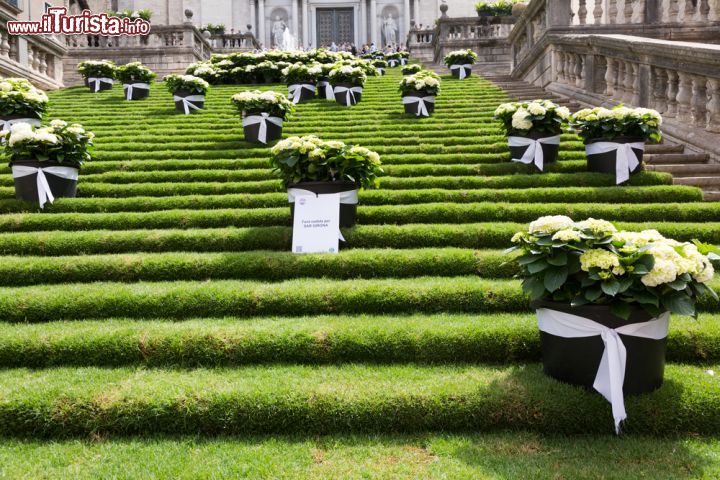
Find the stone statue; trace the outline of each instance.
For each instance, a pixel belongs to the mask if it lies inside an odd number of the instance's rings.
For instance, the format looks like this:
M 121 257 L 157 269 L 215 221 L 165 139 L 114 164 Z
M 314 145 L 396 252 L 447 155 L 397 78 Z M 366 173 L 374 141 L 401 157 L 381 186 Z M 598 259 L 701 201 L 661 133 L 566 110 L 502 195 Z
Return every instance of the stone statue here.
M 287 24 L 279 17 L 281 16 L 276 16 L 274 22 L 272 26 L 272 37 L 273 43 L 276 48 L 283 49 L 284 47 L 285 32 L 288 28 Z
M 398 26 L 391 13 L 384 19 L 382 27 L 382 33 L 384 37 L 385 41 L 385 45 L 396 44 L 399 35 Z

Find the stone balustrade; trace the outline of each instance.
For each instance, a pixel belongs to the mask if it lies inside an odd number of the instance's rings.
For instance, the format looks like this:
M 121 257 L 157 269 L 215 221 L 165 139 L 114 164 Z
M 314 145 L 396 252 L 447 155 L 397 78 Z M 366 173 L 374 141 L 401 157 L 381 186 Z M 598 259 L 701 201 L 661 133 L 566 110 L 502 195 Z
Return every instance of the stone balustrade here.
M 214 52 L 219 53 L 244 52 L 248 52 L 256 50 L 260 48 L 260 45 L 257 41 L 252 33 L 248 32 L 249 33 L 220 34 L 212 35 L 209 40 Z
M 720 21 L 720 1 L 716 0 L 573 0 L 571 4 L 572 25 L 576 26 L 591 25 L 617 25 L 653 23 L 674 24 L 701 23 Z
M 412 26 L 408 34 L 407 40 L 406 44 L 414 59 L 427 63 L 433 63 L 435 55 L 434 44 L 436 33 L 436 28 L 426 28 L 420 29 Z
M 53 36 L 17 36 L 9 35 L 3 23 L 0 27 L 0 75 L 8 77 L 22 77 L 27 78 L 40 87 L 46 89 L 55 89 L 63 86 L 63 63 L 62 58 L 66 51 L 65 47 Z

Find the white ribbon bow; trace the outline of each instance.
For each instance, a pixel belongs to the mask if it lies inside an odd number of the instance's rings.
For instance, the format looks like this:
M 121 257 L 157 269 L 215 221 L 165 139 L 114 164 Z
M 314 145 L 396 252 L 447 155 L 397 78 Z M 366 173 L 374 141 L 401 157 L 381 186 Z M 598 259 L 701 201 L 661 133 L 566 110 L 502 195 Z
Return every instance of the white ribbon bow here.
M 605 347 L 593 386 L 603 397 L 611 403 L 615 425 L 616 433 L 620 433 L 620 425 L 627 417 L 624 403 L 623 392 L 627 355 L 626 349 L 619 334 L 644 338 L 659 340 L 667 337 L 669 325 L 670 313 L 666 311 L 656 319 L 646 322 L 630 324 L 614 329 L 609 328 L 586 318 L 550 309 L 541 308 L 537 310 L 539 330 L 552 335 L 567 338 L 590 337 L 600 335 Z
M 88 77 L 88 83 L 89 85 L 93 85 L 94 92 L 97 93 L 100 89 L 101 82 L 104 83 L 108 84 L 112 86 L 114 82 L 113 83 L 113 79 L 105 77 Z
M 400 63 L 400 64 L 404 66 L 405 65 L 407 64 L 407 59 L 405 58 L 401 58 Z
M 362 93 L 363 88 L 358 86 L 350 87 L 337 86 L 333 89 L 335 94 L 340 93 L 340 94 L 345 93 L 346 95 L 346 100 L 345 102 L 346 106 L 350 106 L 357 102 L 356 101 L 355 93 Z
M 544 164 L 544 153 L 542 148 L 542 144 L 553 145 L 560 145 L 560 134 L 555 136 L 537 139 L 537 140 L 525 137 L 512 136 L 508 137 L 508 143 L 510 147 L 528 147 L 522 157 L 518 159 L 512 158 L 512 162 L 519 162 L 525 164 L 534 163 L 539 170 L 543 172 Z
M 384 76 L 385 74 L 385 68 L 381 67 L 377 67 L 377 71 L 379 72 L 380 76 Z
M 398 64 L 398 60 L 394 59 L 392 59 L 388 61 L 389 66 L 392 67 L 396 67 Z
M 175 95 L 173 97 L 174 102 L 182 101 L 183 104 L 184 112 L 186 115 L 190 114 L 190 109 L 196 110 L 200 110 L 202 109 L 191 102 L 204 102 L 205 98 L 204 95 L 191 95 L 184 97 L 182 97 Z
M 27 123 L 36 126 L 40 126 L 41 124 L 40 120 L 33 118 L 20 118 L 14 119 L 4 120 L 0 119 L 0 131 L 9 131 L 13 125 L 20 123 Z
M 12 165 L 12 174 L 13 178 L 19 178 L 37 173 L 37 186 L 39 206 L 42 210 L 47 202 L 52 204 L 54 200 L 51 190 L 44 172 L 63 178 L 70 180 L 78 180 L 78 169 L 73 167 L 54 166 L 39 168 L 20 165 Z
M 133 89 L 140 89 L 149 90 L 150 88 L 149 84 L 145 83 L 134 83 L 130 84 L 124 84 L 123 87 L 125 89 L 126 93 L 126 100 L 130 100 L 132 99 Z
M 323 195 L 308 190 L 297 188 L 290 188 L 288 191 L 288 199 L 289 203 L 294 203 L 298 197 L 308 196 L 317 197 L 322 197 Z M 350 191 L 338 192 L 339 198 L 341 204 L 358 204 L 358 190 L 348 190 Z M 338 232 L 338 238 L 344 242 L 345 240 L 340 230 Z
M 626 143 L 604 142 L 598 142 L 586 145 L 586 154 L 590 155 L 606 153 L 616 151 L 616 184 L 620 184 L 626 181 L 630 178 L 630 173 L 638 167 L 640 162 L 633 149 L 645 150 L 645 142 Z
M 462 65 L 451 65 L 450 69 L 451 71 L 455 70 L 460 69 L 459 76 L 460 81 L 464 79 L 468 76 L 467 75 L 466 71 L 468 71 L 472 68 L 472 64 L 464 64 Z
M 430 116 L 429 112 L 427 108 L 427 103 L 435 104 L 435 96 L 413 97 L 415 96 L 403 96 L 402 99 L 404 105 L 410 104 L 417 103 L 417 111 L 416 116 L 423 116 L 428 117 Z
M 324 88 L 325 94 L 325 99 L 328 100 L 334 100 L 334 97 L 333 88 L 329 81 L 322 80 L 324 81 L 319 81 L 317 85 L 318 88 Z
M 309 84 L 294 84 L 288 86 L 289 95 L 292 96 L 292 102 L 295 104 L 299 103 L 303 88 L 310 91 L 314 93 L 316 89 L 315 85 Z
M 283 126 L 283 119 L 279 117 L 273 117 L 268 114 L 270 113 L 263 112 L 259 115 L 253 115 L 243 118 L 242 123 L 243 127 L 252 125 L 259 124 L 258 141 L 264 144 L 267 144 L 267 121 L 281 127 Z

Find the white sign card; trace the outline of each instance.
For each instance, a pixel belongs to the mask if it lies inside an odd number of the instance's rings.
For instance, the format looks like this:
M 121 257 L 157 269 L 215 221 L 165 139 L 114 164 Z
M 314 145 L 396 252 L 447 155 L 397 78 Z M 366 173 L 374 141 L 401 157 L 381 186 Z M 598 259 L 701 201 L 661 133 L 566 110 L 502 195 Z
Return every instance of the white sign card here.
M 339 249 L 339 241 L 342 237 L 339 230 L 340 194 L 307 195 L 295 196 L 292 251 L 297 254 L 306 253 L 337 253 Z

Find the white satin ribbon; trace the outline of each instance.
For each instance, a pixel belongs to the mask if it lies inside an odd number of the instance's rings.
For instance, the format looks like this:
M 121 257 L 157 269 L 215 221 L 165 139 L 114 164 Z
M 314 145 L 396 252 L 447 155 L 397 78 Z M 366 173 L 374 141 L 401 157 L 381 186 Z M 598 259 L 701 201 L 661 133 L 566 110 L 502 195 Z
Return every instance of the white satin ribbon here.
M 415 96 L 403 96 L 402 101 L 404 105 L 410 104 L 417 103 L 417 111 L 416 116 L 422 116 L 429 117 L 430 115 L 427 108 L 427 103 L 435 104 L 435 96 L 413 97 Z
M 407 59 L 405 58 L 401 58 L 400 60 L 400 64 L 403 65 L 403 66 L 407 64 Z
M 376 67 L 378 72 L 380 73 L 380 76 L 384 76 L 385 74 L 385 68 L 381 67 Z
M 627 417 L 624 401 L 623 392 L 627 355 L 626 349 L 619 334 L 657 340 L 667 337 L 669 325 L 670 312 L 664 313 L 657 318 L 646 322 L 630 324 L 614 329 L 605 326 L 586 318 L 550 309 L 540 308 L 537 312 L 539 329 L 546 333 L 565 338 L 572 338 L 601 336 L 605 347 L 593 386 L 603 397 L 611 403 L 615 425 L 616 433 L 620 433 L 620 425 Z
M 19 178 L 37 173 L 36 182 L 37 182 L 38 200 L 41 210 L 47 202 L 52 204 L 54 200 L 51 190 L 44 172 L 69 180 L 78 180 L 78 169 L 73 167 L 52 166 L 39 168 L 20 165 L 12 165 L 12 174 L 13 178 Z
M 302 89 L 305 89 L 313 92 L 313 95 L 316 90 L 316 86 L 311 84 L 294 84 L 288 86 L 288 90 L 289 94 L 292 98 L 292 102 L 295 104 L 299 103 L 301 97 Z
M 289 188 L 288 191 L 288 199 L 289 203 L 294 203 L 296 198 L 302 196 L 313 196 L 322 195 L 305 189 L 295 188 Z M 358 190 L 348 190 L 350 191 L 338 192 L 341 204 L 358 204 Z
M 340 94 L 345 93 L 346 95 L 346 100 L 345 102 L 346 106 L 350 106 L 357 102 L 356 100 L 355 93 L 362 93 L 363 88 L 358 86 L 350 87 L 337 86 L 333 89 L 335 94 L 340 93 Z
M 451 71 L 460 69 L 459 70 L 459 78 L 460 80 L 464 79 L 468 76 L 467 75 L 466 71 L 468 71 L 472 68 L 472 64 L 464 64 L 462 65 L 451 65 L 450 68 Z
M 20 118 L 14 119 L 4 120 L 0 119 L 0 131 L 9 131 L 13 125 L 20 123 L 27 123 L 36 126 L 40 126 L 41 124 L 40 120 L 35 118 Z
M 186 115 L 190 114 L 190 109 L 196 110 L 200 110 L 202 109 L 191 102 L 204 102 L 205 98 L 204 95 L 190 95 L 185 97 L 181 97 L 174 94 L 173 99 L 174 102 L 182 101 L 184 110 L 184 112 Z
M 645 150 L 645 142 L 626 143 L 604 142 L 598 142 L 586 145 L 586 155 L 590 155 L 606 153 L 616 151 L 616 184 L 620 184 L 626 181 L 630 178 L 630 173 L 638 167 L 640 162 L 633 149 Z
M 336 99 L 334 97 L 333 88 L 329 81 L 323 81 L 319 81 L 317 85 L 318 90 L 319 89 L 324 88 L 325 95 L 325 99 L 328 100 L 332 100 Z
M 555 136 L 537 139 L 537 140 L 525 137 L 513 136 L 508 137 L 508 145 L 511 147 L 528 147 L 522 157 L 518 159 L 512 157 L 512 161 L 527 164 L 534 163 L 539 170 L 543 172 L 544 164 L 544 153 L 542 148 L 542 144 L 553 145 L 559 145 L 561 138 L 559 134 Z
M 150 88 L 149 84 L 145 83 L 133 83 L 131 84 L 124 84 L 123 87 L 126 93 L 126 100 L 132 100 L 133 89 L 149 90 Z
M 100 90 L 100 86 L 101 82 L 104 83 L 108 84 L 112 86 L 114 82 L 113 79 L 105 77 L 89 77 L 87 78 L 88 82 L 89 86 L 90 85 L 94 84 L 92 88 L 93 88 L 95 93 L 96 93 Z
M 391 67 L 395 67 L 399 64 L 398 60 L 394 59 L 390 59 L 392 60 L 388 60 L 388 65 Z
M 256 115 L 246 116 L 242 121 L 243 127 L 259 124 L 258 141 L 264 144 L 267 144 L 267 121 L 281 127 L 283 126 L 283 119 L 279 117 L 274 117 L 263 111 L 260 115 Z

